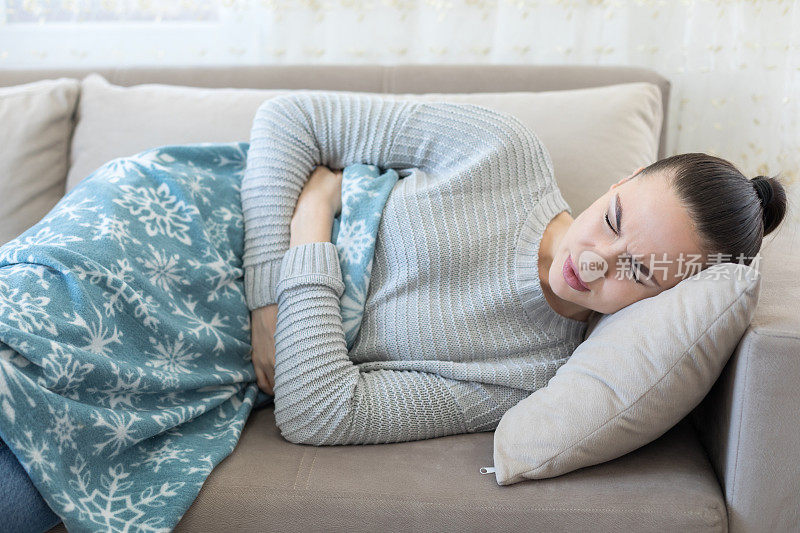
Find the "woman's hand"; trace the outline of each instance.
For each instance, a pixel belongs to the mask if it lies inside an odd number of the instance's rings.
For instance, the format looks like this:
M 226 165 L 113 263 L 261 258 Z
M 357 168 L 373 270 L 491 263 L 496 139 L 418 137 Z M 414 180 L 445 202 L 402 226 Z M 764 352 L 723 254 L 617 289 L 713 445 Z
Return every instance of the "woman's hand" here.
M 301 207 L 305 208 L 308 203 L 318 208 L 321 204 L 329 206 L 334 217 L 339 215 L 341 211 L 342 182 L 343 170 L 334 171 L 324 166 L 317 166 L 311 174 L 301 192 L 296 209 Z
M 256 375 L 259 388 L 268 395 L 273 395 L 275 367 L 275 343 L 274 338 L 277 321 L 278 304 L 274 304 L 258 308 L 251 311 L 251 356 Z
M 334 172 L 325 167 L 317 167 L 302 190 L 294 211 L 290 225 L 290 248 L 299 245 L 314 242 L 331 242 L 333 220 L 341 211 L 341 194 L 342 172 Z
M 342 171 L 335 172 L 323 166 L 317 166 L 301 192 L 291 223 L 290 247 L 309 242 L 322 241 L 330 241 L 333 218 L 341 212 L 341 197 Z M 251 356 L 259 388 L 267 394 L 274 395 L 275 353 L 275 342 L 274 338 L 277 322 L 278 304 L 272 304 L 251 311 Z

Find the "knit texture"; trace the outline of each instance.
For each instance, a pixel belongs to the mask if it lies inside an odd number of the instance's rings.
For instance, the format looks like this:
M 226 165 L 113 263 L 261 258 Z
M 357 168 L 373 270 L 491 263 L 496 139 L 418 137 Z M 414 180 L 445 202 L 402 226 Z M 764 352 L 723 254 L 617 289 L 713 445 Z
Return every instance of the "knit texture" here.
M 555 183 L 550 157 L 539 138 L 515 117 L 473 104 L 416 102 L 385 96 L 329 91 L 300 91 L 266 100 L 256 112 L 241 193 L 245 236 L 243 263 L 247 305 L 252 309 L 278 302 L 274 398 L 276 422 L 284 437 L 291 442 L 320 445 L 399 442 L 494 429 L 505 411 L 546 384 L 582 340 L 588 324 L 555 314 L 543 296 L 538 277 L 538 248 L 544 228 L 560 211 L 572 212 Z M 344 288 L 335 244 L 319 241 L 289 248 L 289 225 L 300 191 L 317 164 L 339 169 L 355 162 L 396 169 L 401 177 L 386 202 L 375 245 L 374 263 L 360 330 L 350 351 L 346 347 L 339 307 Z

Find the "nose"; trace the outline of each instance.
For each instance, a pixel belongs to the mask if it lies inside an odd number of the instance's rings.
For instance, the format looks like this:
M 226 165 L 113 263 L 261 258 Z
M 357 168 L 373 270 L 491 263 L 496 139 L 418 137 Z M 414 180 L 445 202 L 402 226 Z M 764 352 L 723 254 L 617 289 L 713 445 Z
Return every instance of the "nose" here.
M 625 252 L 625 247 L 622 241 L 616 239 L 612 242 L 604 242 L 585 250 L 580 253 L 579 265 L 581 278 L 586 284 L 601 278 L 610 279 L 622 273 L 621 271 L 624 267 L 627 256 Z

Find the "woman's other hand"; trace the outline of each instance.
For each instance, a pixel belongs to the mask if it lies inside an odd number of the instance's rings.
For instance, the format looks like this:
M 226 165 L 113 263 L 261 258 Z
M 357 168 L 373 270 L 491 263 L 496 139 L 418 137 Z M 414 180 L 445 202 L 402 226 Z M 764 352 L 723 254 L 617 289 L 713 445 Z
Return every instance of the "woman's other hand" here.
M 290 234 L 290 247 L 309 242 L 330 241 L 333 216 L 338 215 L 341 210 L 341 199 L 342 171 L 335 172 L 323 166 L 318 166 L 311 174 L 299 197 L 291 223 Z M 251 310 L 251 356 L 259 388 L 264 392 L 274 396 L 275 354 L 276 354 L 274 337 L 277 325 L 278 303 Z
M 273 395 L 275 367 L 275 343 L 274 338 L 277 321 L 277 303 L 251 310 L 251 356 L 257 379 L 258 387 L 267 394 Z
M 294 211 L 290 225 L 290 248 L 299 245 L 314 242 L 330 242 L 334 218 L 341 212 L 341 196 L 342 172 L 334 172 L 326 167 L 317 167 L 302 190 Z
M 335 171 L 320 165 L 315 168 L 302 190 L 298 202 L 298 207 L 310 204 L 317 206 L 322 202 L 325 205 L 329 206 L 334 217 L 340 215 L 342 204 L 342 184 L 343 170 Z

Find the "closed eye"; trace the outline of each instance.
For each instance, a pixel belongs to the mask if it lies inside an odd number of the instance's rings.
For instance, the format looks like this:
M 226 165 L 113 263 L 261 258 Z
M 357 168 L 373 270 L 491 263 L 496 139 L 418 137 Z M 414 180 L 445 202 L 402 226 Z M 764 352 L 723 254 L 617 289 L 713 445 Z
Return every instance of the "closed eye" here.
M 634 275 L 632 276 L 636 283 L 640 284 L 641 285 L 645 285 L 644 283 L 640 281 L 640 280 L 635 274 L 638 272 L 636 268 L 632 268 L 632 270 L 634 273 Z
M 614 231 L 614 229 L 610 222 L 608 215 L 608 213 L 605 213 L 604 217 L 607 224 L 616 235 L 617 233 L 615 229 Z
M 632 268 L 632 273 L 633 271 L 634 275 L 632 275 L 632 279 L 637 283 L 641 285 L 646 285 L 636 276 L 637 270 L 636 268 Z M 616 234 L 617 234 L 610 222 L 610 220 L 608 216 L 608 213 L 605 213 L 604 217 L 605 221 L 610 229 Z

